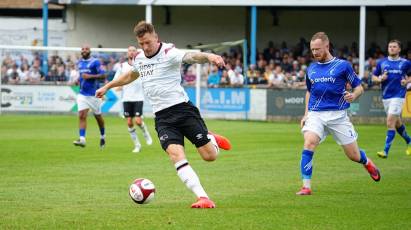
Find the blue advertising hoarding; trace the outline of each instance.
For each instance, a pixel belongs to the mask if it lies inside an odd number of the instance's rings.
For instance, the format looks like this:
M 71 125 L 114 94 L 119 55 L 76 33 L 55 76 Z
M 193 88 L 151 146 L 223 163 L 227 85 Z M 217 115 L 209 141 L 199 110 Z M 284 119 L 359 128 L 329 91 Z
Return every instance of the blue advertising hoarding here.
M 201 88 L 200 101 L 201 101 L 200 106 L 201 110 L 220 112 L 248 112 L 250 109 L 250 88 Z M 185 88 L 185 89 L 191 101 L 196 105 L 195 88 L 189 88 Z

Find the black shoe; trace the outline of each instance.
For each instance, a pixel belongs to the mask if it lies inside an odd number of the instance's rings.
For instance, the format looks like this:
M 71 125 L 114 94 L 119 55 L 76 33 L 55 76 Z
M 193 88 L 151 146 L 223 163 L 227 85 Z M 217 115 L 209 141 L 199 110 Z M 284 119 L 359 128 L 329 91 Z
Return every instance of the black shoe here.
M 104 148 L 106 143 L 104 138 L 101 138 L 100 141 L 100 148 Z

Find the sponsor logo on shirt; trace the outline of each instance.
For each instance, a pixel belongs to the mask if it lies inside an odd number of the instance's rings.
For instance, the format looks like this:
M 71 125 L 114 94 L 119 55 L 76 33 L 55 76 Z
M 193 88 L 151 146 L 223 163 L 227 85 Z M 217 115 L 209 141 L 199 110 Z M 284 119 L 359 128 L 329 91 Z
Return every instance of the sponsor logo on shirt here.
M 143 65 L 140 65 L 139 72 L 141 77 L 147 77 L 153 75 L 154 69 L 155 64 L 147 64 Z
M 310 79 L 310 80 L 312 84 L 317 83 L 334 83 L 336 79 L 337 78 L 329 77 L 318 77 L 320 78 L 316 78 Z

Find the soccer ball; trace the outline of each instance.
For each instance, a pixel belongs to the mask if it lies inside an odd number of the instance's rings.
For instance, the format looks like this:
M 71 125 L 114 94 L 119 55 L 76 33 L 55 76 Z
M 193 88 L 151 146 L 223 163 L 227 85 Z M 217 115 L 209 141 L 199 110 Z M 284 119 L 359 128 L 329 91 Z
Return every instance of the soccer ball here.
M 148 203 L 154 198 L 155 194 L 155 187 L 153 183 L 149 180 L 144 178 L 140 178 L 135 180 L 134 180 L 129 189 L 129 194 L 132 200 L 137 203 L 140 204 L 144 204 Z

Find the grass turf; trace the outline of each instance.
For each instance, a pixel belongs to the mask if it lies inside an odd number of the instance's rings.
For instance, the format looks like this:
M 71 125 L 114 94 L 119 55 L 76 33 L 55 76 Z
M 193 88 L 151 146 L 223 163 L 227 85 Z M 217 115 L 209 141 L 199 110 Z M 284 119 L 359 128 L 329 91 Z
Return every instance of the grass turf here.
M 411 157 L 405 155 L 405 143 L 397 134 L 388 159 L 377 159 L 376 152 L 382 149 L 385 137 L 385 128 L 383 124 L 376 126 L 356 126 L 359 136 L 359 144 L 382 170 L 382 180 L 377 183 L 373 182 L 362 166 L 347 159 L 338 145 L 330 137 L 317 149 L 314 159 L 313 196 L 298 197 L 294 193 L 300 188 L 299 161 L 303 141 L 297 124 L 236 121 L 206 121 L 209 129 L 229 137 L 233 145 L 232 151 L 220 153 L 219 159 L 212 163 L 202 161 L 191 144 L 186 141 L 186 150 L 189 161 L 199 176 L 203 185 L 211 198 L 216 202 L 217 208 L 210 210 L 195 210 L 188 208 L 195 199 L 191 192 L 180 181 L 173 166 L 155 138 L 152 119 L 145 119 L 155 140 L 152 146 L 143 145 L 142 153 L 136 154 L 130 153 L 133 147 L 124 121 L 117 117 L 106 117 L 107 146 L 103 151 L 98 148 L 98 129 L 93 117 L 88 117 L 87 147 L 83 149 L 72 146 L 72 141 L 77 138 L 77 116 L 17 115 L 1 115 L 0 120 L 0 229 L 25 229 L 29 228 L 54 229 L 162 229 L 166 228 L 179 229 L 398 229 L 410 229 L 411 192 Z M 140 177 L 150 178 L 156 186 L 157 192 L 154 202 L 146 205 L 137 205 L 128 198 L 128 188 L 133 179 Z

